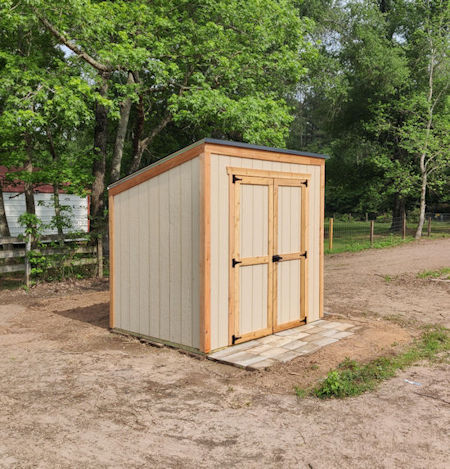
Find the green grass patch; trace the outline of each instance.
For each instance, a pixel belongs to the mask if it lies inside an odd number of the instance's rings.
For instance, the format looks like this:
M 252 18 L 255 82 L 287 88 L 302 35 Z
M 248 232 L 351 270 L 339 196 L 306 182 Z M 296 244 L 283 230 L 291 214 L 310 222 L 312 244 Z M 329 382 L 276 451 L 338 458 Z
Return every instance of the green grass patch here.
M 353 360 L 347 359 L 339 365 L 337 369 L 329 372 L 326 378 L 316 386 L 308 389 L 294 388 L 298 397 L 315 396 L 322 399 L 331 398 L 342 398 L 356 396 L 374 389 L 381 382 L 394 376 L 398 370 L 402 369 L 422 360 L 435 360 L 444 351 L 447 356 L 450 349 L 450 338 L 448 329 L 436 326 L 428 328 L 411 346 L 398 355 L 391 357 L 382 357 L 363 364 Z
M 328 240 L 325 240 L 324 253 L 327 254 L 333 254 L 345 252 L 357 252 L 372 248 L 377 249 L 396 246 L 413 241 L 415 239 L 409 236 L 404 239 L 400 236 L 390 235 L 382 239 L 375 240 L 372 246 L 369 240 L 366 241 L 362 240 L 340 239 L 338 238 L 333 240 L 333 250 L 330 251 L 328 247 Z
M 445 277 L 445 279 L 450 279 L 450 267 L 445 267 L 440 269 L 432 271 L 423 271 L 417 274 L 417 277 L 423 279 L 432 278 L 436 278 Z
M 417 225 L 416 223 L 408 222 L 406 228 L 406 237 L 403 241 L 401 234 L 401 227 L 397 224 L 397 231 L 391 231 L 391 223 L 386 222 L 376 221 L 374 225 L 374 242 L 372 247 L 370 243 L 370 222 L 360 221 L 345 221 L 335 220 L 334 224 L 333 251 L 329 251 L 329 219 L 325 219 L 324 226 L 325 231 L 324 250 L 325 254 L 348 252 L 357 252 L 372 248 L 383 248 L 395 246 L 413 241 Z M 422 239 L 428 239 L 445 238 L 450 236 L 450 222 L 433 222 L 431 236 L 427 237 L 426 226 L 423 231 Z

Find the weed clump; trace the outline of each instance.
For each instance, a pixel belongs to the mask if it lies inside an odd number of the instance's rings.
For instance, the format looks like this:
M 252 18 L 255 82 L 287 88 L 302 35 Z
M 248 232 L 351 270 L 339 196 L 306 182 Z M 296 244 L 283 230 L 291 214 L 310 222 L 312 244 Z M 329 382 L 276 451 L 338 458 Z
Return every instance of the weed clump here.
M 316 386 L 307 390 L 296 387 L 295 391 L 298 397 L 315 396 L 319 398 L 342 398 L 356 396 L 373 389 L 382 381 L 395 376 L 396 372 L 421 360 L 435 360 L 441 352 L 448 352 L 450 348 L 450 341 L 449 330 L 443 327 L 429 327 L 415 343 L 402 353 L 392 357 L 382 357 L 363 364 L 348 358 L 341 363 L 336 370 L 329 372 L 325 379 Z

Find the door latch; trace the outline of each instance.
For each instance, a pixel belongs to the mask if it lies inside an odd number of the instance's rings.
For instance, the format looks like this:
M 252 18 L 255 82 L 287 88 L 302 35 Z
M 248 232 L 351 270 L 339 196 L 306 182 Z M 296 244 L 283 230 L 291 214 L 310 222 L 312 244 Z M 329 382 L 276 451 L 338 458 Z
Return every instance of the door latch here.
M 275 262 L 280 262 L 278 261 L 282 260 L 282 256 L 277 255 L 273 255 L 272 257 L 272 261 Z

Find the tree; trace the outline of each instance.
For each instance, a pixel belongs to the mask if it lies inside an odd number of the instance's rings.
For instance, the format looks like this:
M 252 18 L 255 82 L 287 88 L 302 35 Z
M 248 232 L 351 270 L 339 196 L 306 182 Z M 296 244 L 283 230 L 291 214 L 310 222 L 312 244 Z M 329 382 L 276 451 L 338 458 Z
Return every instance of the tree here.
M 448 84 L 448 2 L 410 1 L 333 2 L 313 13 L 318 22 L 312 36 L 320 51 L 319 61 L 314 62 L 307 79 L 301 87 L 295 130 L 290 136 L 306 143 L 307 148 L 332 154 L 332 158 L 327 165 L 327 209 L 333 211 L 377 212 L 391 209 L 394 220 L 402 216 L 407 209 L 420 205 L 422 214 L 417 227 L 421 230 L 425 207 L 425 187 L 431 183 L 434 190 L 441 190 L 445 183 L 445 167 L 448 163 L 448 143 L 445 130 L 448 126 L 447 88 Z
M 1 4 L 0 63 L 0 148 L 1 164 L 15 168 L 14 178 L 25 181 L 26 210 L 30 214 L 35 214 L 34 193 L 34 183 L 49 183 L 55 186 L 55 209 L 58 215 L 60 208 L 58 194 L 60 188 L 70 183 L 70 191 L 77 192 L 81 191 L 89 180 L 80 163 L 86 159 L 81 150 L 80 139 L 81 129 L 92 119 L 89 107 L 92 100 L 90 84 L 82 78 L 80 69 L 65 58 L 64 52 L 49 41 L 49 35 L 36 20 L 33 14 L 25 14 L 5 2 Z
M 441 186 L 444 182 L 445 170 L 450 163 L 450 140 L 449 136 L 450 120 L 448 93 L 450 73 L 450 65 L 448 57 L 448 27 L 450 20 L 450 4 L 446 1 L 419 0 L 413 6 L 412 16 L 414 28 L 409 34 L 409 50 L 411 58 L 411 67 L 415 73 L 417 86 L 413 91 L 408 100 L 401 100 L 407 116 L 404 124 L 399 130 L 401 141 L 401 146 L 418 160 L 420 171 L 420 215 L 415 237 L 420 240 L 425 218 L 426 194 L 432 176 Z
M 141 167 L 144 154 L 149 153 L 145 160 L 152 159 L 151 148 L 157 137 L 170 125 L 179 132 L 188 129 L 191 135 L 211 135 L 228 137 L 250 142 L 283 146 L 291 117 L 286 100 L 305 71 L 305 64 L 313 54 L 312 49 L 303 36 L 309 22 L 299 20 L 291 0 L 247 1 L 176 0 L 148 2 L 106 1 L 102 2 L 73 0 L 69 2 L 43 1 L 31 1 L 36 16 L 52 35 L 95 71 L 98 94 L 95 116 L 92 208 L 94 217 L 101 215 L 106 166 L 111 166 L 111 180 Z M 122 168 L 124 147 L 128 150 L 128 168 Z M 108 142 L 115 141 L 112 158 L 107 153 Z M 115 139 L 108 138 L 113 124 L 116 132 Z M 127 134 L 131 144 L 126 144 Z M 131 118 L 132 130 L 128 129 Z

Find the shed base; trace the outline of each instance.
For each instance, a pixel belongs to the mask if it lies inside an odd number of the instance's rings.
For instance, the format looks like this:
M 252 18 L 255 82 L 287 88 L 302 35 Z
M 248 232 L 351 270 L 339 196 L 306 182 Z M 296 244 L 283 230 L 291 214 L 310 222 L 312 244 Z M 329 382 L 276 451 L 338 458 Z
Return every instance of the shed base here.
M 146 335 L 125 330 L 118 328 L 111 328 L 110 331 L 117 334 L 121 335 L 134 337 L 138 339 L 142 342 L 157 347 L 162 347 L 164 346 L 180 350 L 181 351 L 189 353 L 195 356 L 199 356 L 203 357 L 207 355 L 198 349 L 180 344 Z

